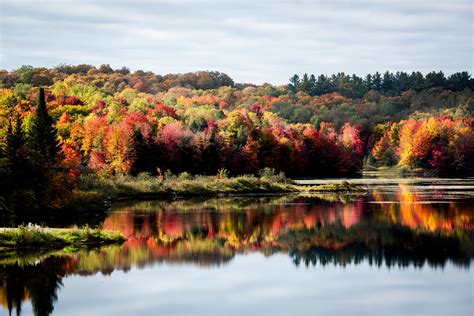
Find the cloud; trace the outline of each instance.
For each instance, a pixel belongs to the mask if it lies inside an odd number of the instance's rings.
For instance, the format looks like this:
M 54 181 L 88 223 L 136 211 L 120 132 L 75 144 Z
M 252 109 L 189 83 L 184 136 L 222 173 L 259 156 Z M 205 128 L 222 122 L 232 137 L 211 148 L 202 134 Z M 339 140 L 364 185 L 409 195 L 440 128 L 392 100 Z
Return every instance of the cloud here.
M 332 73 L 341 72 L 362 74 L 387 70 L 421 71 L 442 70 L 448 73 L 463 70 L 472 71 L 473 39 L 472 23 L 473 5 L 470 0 L 455 0 L 450 2 L 369 0 L 352 1 L 306 0 L 257 1 L 191 0 L 155 1 L 147 0 L 127 1 L 123 0 L 81 1 L 60 0 L 38 1 L 17 0 L 13 1 L 1 0 L 0 67 L 13 69 L 25 64 L 37 66 L 54 66 L 60 63 L 89 63 L 97 65 L 107 63 L 115 67 L 127 66 L 133 69 L 151 70 L 160 73 L 196 71 L 206 69 L 226 72 L 240 82 L 269 82 L 277 84 L 285 83 L 293 73 Z

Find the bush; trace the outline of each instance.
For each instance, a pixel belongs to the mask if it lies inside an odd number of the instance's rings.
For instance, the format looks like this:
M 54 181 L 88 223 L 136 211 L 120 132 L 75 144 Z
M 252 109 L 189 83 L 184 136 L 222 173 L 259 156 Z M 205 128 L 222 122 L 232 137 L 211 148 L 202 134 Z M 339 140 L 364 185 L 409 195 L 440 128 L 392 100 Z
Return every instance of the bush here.
M 164 179 L 167 180 L 176 178 L 176 177 L 170 169 L 167 169 L 164 173 Z
M 280 171 L 277 175 L 276 169 L 267 167 L 259 171 L 259 175 L 261 179 L 270 181 L 275 182 L 279 182 L 284 183 L 288 182 L 284 172 Z
M 192 180 L 193 178 L 193 176 L 187 172 L 183 172 L 179 174 L 178 177 L 179 180 Z
M 229 173 L 227 169 L 223 168 L 222 168 L 218 170 L 217 177 L 218 179 L 222 179 L 227 178 L 229 177 Z

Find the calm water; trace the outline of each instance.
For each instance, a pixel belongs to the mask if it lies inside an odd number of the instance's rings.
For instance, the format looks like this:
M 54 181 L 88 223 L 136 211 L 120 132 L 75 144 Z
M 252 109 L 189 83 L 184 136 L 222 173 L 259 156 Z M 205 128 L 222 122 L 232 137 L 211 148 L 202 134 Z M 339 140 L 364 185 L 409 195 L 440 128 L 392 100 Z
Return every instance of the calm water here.
M 0 314 L 16 313 L 19 309 L 21 315 L 42 314 L 77 315 L 315 315 L 364 314 L 385 315 L 474 315 L 474 277 L 472 264 L 474 256 L 474 180 L 418 179 L 361 180 L 369 189 L 368 194 L 325 194 L 306 196 L 291 196 L 251 197 L 190 200 L 129 202 L 116 204 L 100 225 L 106 228 L 122 231 L 129 239 L 122 245 L 76 252 L 8 254 L 0 258 L 0 276 L 2 280 Z

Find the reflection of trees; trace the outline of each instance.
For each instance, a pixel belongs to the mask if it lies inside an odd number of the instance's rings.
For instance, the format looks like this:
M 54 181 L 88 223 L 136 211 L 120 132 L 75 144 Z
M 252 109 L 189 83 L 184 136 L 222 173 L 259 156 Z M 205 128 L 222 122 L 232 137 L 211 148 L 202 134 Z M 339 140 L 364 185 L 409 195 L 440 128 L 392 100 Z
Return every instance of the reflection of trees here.
M 411 191 L 410 187 L 404 184 L 399 184 L 399 189 L 396 195 L 390 194 L 375 190 L 372 192 L 372 196 L 378 208 L 382 210 L 385 216 L 391 223 L 404 225 L 414 229 L 419 228 L 423 228 L 432 231 L 440 230 L 447 231 L 460 228 L 474 230 L 474 217 L 472 213 L 472 200 L 466 199 L 462 200 L 446 201 L 442 203 L 431 203 L 425 193 Z M 440 199 L 443 197 L 443 193 L 438 193 Z
M 412 230 L 406 227 L 395 225 L 390 226 L 383 223 L 377 225 L 364 223 L 360 224 L 349 229 L 345 229 L 341 226 L 337 225 L 330 227 L 311 230 L 295 231 L 282 238 L 280 245 L 283 249 L 287 249 L 294 262 L 298 265 L 302 262 L 306 265 L 314 265 L 318 263 L 322 265 L 333 264 L 344 265 L 352 263 L 357 264 L 366 260 L 370 265 L 374 264 L 380 266 L 384 264 L 388 267 L 398 266 L 405 267 L 412 265 L 421 267 L 426 263 L 433 267 L 443 267 L 449 259 L 456 265 L 469 267 L 473 255 L 472 246 L 473 237 L 471 232 L 458 232 L 452 235 L 447 235 L 441 232 L 433 234 L 429 232 Z
M 51 256 L 42 261 L 40 264 L 23 265 L 23 266 L 17 264 L 0 267 L 0 277 L 2 281 L 1 296 L 2 303 L 5 304 L 11 314 L 13 308 L 16 308 L 17 314 L 20 315 L 22 302 L 27 299 L 31 300 L 35 315 L 50 315 L 53 311 L 54 307 L 54 303 L 57 299 L 57 291 L 62 284 L 61 279 L 68 273 L 69 267 L 67 264 L 70 260 L 67 256 L 63 257 Z
M 129 239 L 121 249 L 127 249 L 125 255 L 133 253 L 134 249 L 140 249 L 143 261 L 152 264 L 163 260 L 175 262 L 192 262 L 200 264 L 218 264 L 226 261 L 217 260 L 218 255 L 229 254 L 226 258 L 231 258 L 235 252 L 259 251 L 269 255 L 275 252 L 283 252 L 294 254 L 302 260 L 328 262 L 329 255 L 335 264 L 358 263 L 358 258 L 379 264 L 386 260 L 387 266 L 413 264 L 418 266 L 426 262 L 436 266 L 443 266 L 448 259 L 463 266 L 473 254 L 472 215 L 465 211 L 466 205 L 459 203 L 447 203 L 438 205 L 414 203 L 423 197 L 408 197 L 403 195 L 396 196 L 395 201 L 404 201 L 404 205 L 376 203 L 368 205 L 363 197 L 354 197 L 349 200 L 322 200 L 318 198 L 292 197 L 256 199 L 253 203 L 249 199 L 236 205 L 232 199 L 214 199 L 193 203 L 178 200 L 171 203 L 152 202 L 124 205 L 108 216 L 104 223 L 105 228 L 123 231 Z M 393 196 L 385 196 L 379 192 L 375 192 L 375 201 L 393 200 Z M 213 260 L 198 260 L 206 252 Z M 415 213 L 410 217 L 405 216 L 409 212 Z M 413 203 L 406 203 L 409 198 Z
M 105 213 L 102 211 L 94 211 L 88 214 L 75 215 L 65 212 L 52 216 L 26 217 L 28 218 L 20 217 L 8 217 L 0 216 L 0 227 L 15 227 L 29 222 L 38 224 L 42 226 L 55 227 L 66 227 L 75 226 L 80 227 L 86 225 L 93 227 L 99 226 L 103 221 L 105 217 Z M 100 205 L 97 207 L 101 207 Z
M 234 204 L 233 199 L 219 199 L 203 200 L 193 204 L 189 201 L 159 202 L 143 202 L 123 205 L 108 215 L 103 224 L 105 228 L 122 231 L 128 239 L 122 246 L 108 246 L 93 250 L 77 252 L 73 254 L 48 256 L 41 252 L 40 261 L 33 256 L 19 260 L 0 261 L 0 274 L 2 281 L 0 303 L 10 310 L 21 311 L 21 302 L 28 299 L 32 301 L 35 312 L 40 315 L 51 312 L 63 276 L 72 275 L 110 274 L 116 269 L 127 271 L 136 266 L 141 267 L 161 262 L 174 263 L 189 263 L 205 266 L 226 264 L 238 253 L 260 252 L 269 255 L 276 253 L 287 253 L 296 265 L 343 265 L 367 262 L 371 265 L 394 267 L 421 266 L 444 267 L 448 260 L 459 266 L 468 267 L 474 254 L 473 214 L 468 205 L 461 203 L 430 204 L 416 203 L 423 200 L 423 196 L 401 191 L 395 200 L 405 202 L 400 204 L 380 202 L 395 198 L 375 190 L 373 199 L 378 203 L 367 204 L 364 196 L 330 200 L 308 197 L 270 197 L 253 200 L 249 198 Z

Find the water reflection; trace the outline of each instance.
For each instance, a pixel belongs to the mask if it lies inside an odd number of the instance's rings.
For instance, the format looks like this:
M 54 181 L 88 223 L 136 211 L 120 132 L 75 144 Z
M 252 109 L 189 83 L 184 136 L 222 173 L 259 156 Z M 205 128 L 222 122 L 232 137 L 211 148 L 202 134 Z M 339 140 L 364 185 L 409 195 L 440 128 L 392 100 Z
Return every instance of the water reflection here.
M 10 316 L 14 308 L 18 316 L 20 315 L 23 301 L 30 300 L 32 304 L 35 315 L 50 315 L 54 309 L 54 304 L 57 300 L 57 294 L 58 290 L 62 284 L 62 278 L 71 273 L 70 264 L 71 258 L 58 256 L 52 256 L 46 258 L 38 264 L 19 265 L 18 263 L 7 265 L 2 264 L 0 274 L 2 281 L 2 286 L 0 289 L 0 301 L 3 306 L 8 309 Z
M 446 231 L 450 231 L 454 229 L 467 229 L 472 230 L 474 227 L 472 202 L 474 201 L 472 197 L 459 198 L 453 199 L 459 193 L 442 190 L 432 190 L 428 193 L 423 190 L 413 190 L 413 188 L 405 184 L 399 184 L 399 190 L 394 194 L 389 194 L 385 193 L 381 190 L 372 190 L 373 202 L 378 203 L 383 211 L 389 218 L 391 223 L 397 223 L 414 229 L 421 228 L 433 231 L 439 230 Z
M 261 252 L 268 255 L 278 252 L 289 253 L 298 265 L 302 260 L 306 264 L 319 262 L 323 264 L 330 262 L 344 265 L 351 262 L 358 262 L 365 258 L 378 265 L 382 264 L 404 266 L 411 264 L 422 266 L 426 262 L 434 266 L 443 266 L 448 259 L 460 265 L 469 265 L 472 249 L 473 212 L 468 205 L 472 200 L 434 204 L 422 203 L 418 196 L 405 188 L 395 195 L 373 191 L 370 196 L 353 197 L 347 201 L 327 200 L 316 197 L 289 197 L 257 200 L 247 205 L 232 205 L 233 200 L 214 200 L 192 203 L 188 201 L 162 202 L 145 202 L 120 205 L 104 220 L 104 228 L 123 231 L 129 240 L 124 244 L 116 266 L 122 266 L 122 262 L 134 262 L 127 257 L 141 258 L 134 263 L 145 265 L 161 261 L 172 262 L 190 262 L 201 265 L 217 265 L 229 261 L 236 253 Z M 388 199 L 398 201 L 398 203 L 379 203 Z
M 448 261 L 460 268 L 469 268 L 474 254 L 474 217 L 473 200 L 470 196 L 454 199 L 456 192 L 447 190 L 438 191 L 416 190 L 408 184 L 400 184 L 397 190 L 376 188 L 363 195 L 338 195 L 286 196 L 192 200 L 129 202 L 115 205 L 113 210 L 102 223 L 105 228 L 122 231 L 128 239 L 122 246 L 111 246 L 72 253 L 63 252 L 52 254 L 44 253 L 12 254 L 0 256 L 0 277 L 2 281 L 0 302 L 6 309 L 20 313 L 23 301 L 31 300 L 36 315 L 47 315 L 52 312 L 64 276 L 75 275 L 109 274 L 116 270 L 128 271 L 136 267 L 151 266 L 161 262 L 173 264 L 190 264 L 202 267 L 218 267 L 231 261 L 235 256 L 258 252 L 268 256 L 277 253 L 286 254 L 295 265 L 316 266 L 357 264 L 364 261 L 371 265 L 393 267 L 424 267 L 443 268 Z

